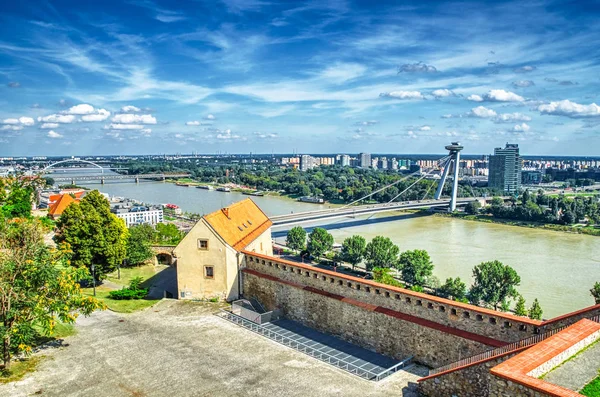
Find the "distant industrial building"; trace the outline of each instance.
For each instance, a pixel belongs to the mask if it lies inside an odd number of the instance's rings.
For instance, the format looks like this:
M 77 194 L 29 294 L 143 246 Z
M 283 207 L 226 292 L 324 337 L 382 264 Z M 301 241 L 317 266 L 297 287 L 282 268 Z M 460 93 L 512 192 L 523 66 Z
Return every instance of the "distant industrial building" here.
M 348 155 L 342 155 L 341 158 L 341 163 L 340 161 L 341 166 L 345 167 L 346 166 L 350 166 L 350 156 Z
M 521 159 L 519 153 L 519 149 L 517 144 L 511 144 L 507 143 L 505 148 L 495 148 L 494 155 L 490 156 L 489 163 L 489 172 L 488 187 L 498 189 L 510 194 L 515 194 L 519 192 L 521 183 Z

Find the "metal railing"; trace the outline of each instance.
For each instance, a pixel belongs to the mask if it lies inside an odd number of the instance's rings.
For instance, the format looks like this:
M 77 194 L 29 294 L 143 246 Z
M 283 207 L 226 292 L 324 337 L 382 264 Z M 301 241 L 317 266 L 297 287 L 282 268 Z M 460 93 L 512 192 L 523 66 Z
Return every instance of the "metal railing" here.
M 412 357 L 406 359 L 390 368 L 380 372 L 374 372 L 361 367 L 371 364 L 366 362 L 360 366 L 350 363 L 325 352 L 320 351 L 308 344 L 294 339 L 230 312 L 222 309 L 217 315 L 225 319 L 286 346 L 306 354 L 323 362 L 330 364 L 360 377 L 364 379 L 378 381 L 404 368 L 411 364 Z
M 243 299 L 241 299 L 236 301 L 232 302 L 231 313 L 253 322 L 257 324 L 265 324 L 272 321 L 276 320 L 279 316 L 279 311 L 272 311 L 260 313 L 258 312 L 250 301 Z
M 457 361 L 434 369 L 430 370 L 429 375 L 433 375 L 450 370 L 461 367 L 481 361 L 491 359 L 516 350 L 532 346 L 561 331 L 570 325 L 566 325 L 550 331 L 523 339 L 498 348 L 493 349 Z

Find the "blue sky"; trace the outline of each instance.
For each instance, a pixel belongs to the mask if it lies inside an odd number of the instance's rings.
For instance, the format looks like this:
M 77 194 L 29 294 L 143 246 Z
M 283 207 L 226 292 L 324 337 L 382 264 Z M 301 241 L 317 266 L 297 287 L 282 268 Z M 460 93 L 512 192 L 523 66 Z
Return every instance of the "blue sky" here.
M 342 1 L 277 2 L 262 0 L 180 1 L 101 1 L 4 2 L 0 15 L 0 155 L 63 155 L 216 152 L 238 153 L 305 152 L 441 153 L 450 140 L 461 140 L 467 153 L 489 153 L 507 141 L 519 143 L 524 154 L 600 155 L 600 23 L 599 2 L 514 1 L 473 2 L 407 1 L 402 2 Z

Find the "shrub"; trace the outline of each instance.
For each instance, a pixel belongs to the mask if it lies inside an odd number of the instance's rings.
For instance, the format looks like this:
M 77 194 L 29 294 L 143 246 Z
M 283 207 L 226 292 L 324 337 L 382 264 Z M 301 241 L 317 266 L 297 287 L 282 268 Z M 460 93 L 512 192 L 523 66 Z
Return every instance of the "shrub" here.
M 116 300 L 122 300 L 143 299 L 147 296 L 148 292 L 148 288 L 142 288 L 141 285 L 143 278 L 141 277 L 135 277 L 130 281 L 130 285 L 119 290 L 109 292 L 109 298 Z

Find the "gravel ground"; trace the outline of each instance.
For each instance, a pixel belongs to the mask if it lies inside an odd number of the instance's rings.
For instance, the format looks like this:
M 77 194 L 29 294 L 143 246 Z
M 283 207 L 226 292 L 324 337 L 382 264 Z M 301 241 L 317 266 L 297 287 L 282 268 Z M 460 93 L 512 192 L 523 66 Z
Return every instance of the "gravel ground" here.
M 36 371 L 20 381 L 7 384 L 0 384 L 0 396 L 112 396 L 282 396 L 418 396 L 415 391 L 416 380 L 427 371 L 422 367 L 414 366 L 377 382 L 363 380 L 239 327 L 213 315 L 219 304 L 203 304 L 169 300 L 165 300 L 145 311 L 128 315 L 106 311 L 78 320 L 78 334 L 65 340 L 61 347 L 47 349 L 40 353 L 47 356 Z
M 588 383 L 597 376 L 600 369 L 600 342 L 596 342 L 595 344 L 576 357 L 562 364 L 562 365 L 548 373 L 544 378 L 545 381 L 576 391 L 580 390 Z

